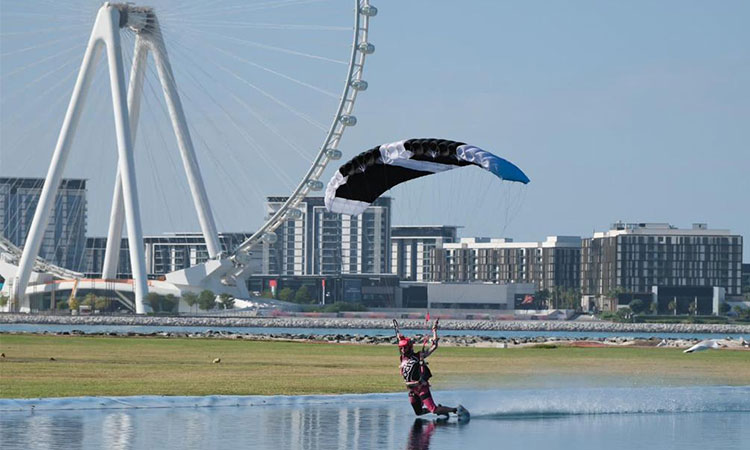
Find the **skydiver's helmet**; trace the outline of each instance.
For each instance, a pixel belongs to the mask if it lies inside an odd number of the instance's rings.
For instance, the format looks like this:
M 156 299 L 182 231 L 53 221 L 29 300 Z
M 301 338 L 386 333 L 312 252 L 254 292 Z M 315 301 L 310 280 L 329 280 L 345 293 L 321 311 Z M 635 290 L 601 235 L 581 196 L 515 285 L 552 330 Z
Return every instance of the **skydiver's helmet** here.
M 398 344 L 399 348 L 403 354 L 409 354 L 413 353 L 413 343 L 411 339 L 407 338 L 403 338 L 399 340 Z

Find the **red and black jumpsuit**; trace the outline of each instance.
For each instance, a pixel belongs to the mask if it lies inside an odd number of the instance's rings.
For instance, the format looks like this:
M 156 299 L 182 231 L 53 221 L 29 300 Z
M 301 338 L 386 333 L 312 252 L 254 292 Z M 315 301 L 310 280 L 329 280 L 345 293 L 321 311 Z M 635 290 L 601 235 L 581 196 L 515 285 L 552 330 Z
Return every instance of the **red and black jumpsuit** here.
M 431 374 L 426 362 L 420 357 L 420 353 L 413 353 L 409 356 L 403 355 L 401 357 L 400 370 L 409 391 L 410 402 L 414 410 L 415 414 L 420 415 L 430 412 L 434 412 L 437 407 L 432 398 L 430 390 L 430 385 L 428 381 L 431 376 Z

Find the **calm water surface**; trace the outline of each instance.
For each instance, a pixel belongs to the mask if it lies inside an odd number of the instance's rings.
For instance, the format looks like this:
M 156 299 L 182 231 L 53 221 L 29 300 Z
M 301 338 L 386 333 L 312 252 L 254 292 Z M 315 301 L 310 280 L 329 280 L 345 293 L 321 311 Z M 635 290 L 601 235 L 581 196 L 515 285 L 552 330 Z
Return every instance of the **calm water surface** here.
M 709 387 L 663 388 L 629 388 L 466 391 L 435 392 L 436 401 L 446 404 L 462 403 L 473 412 L 472 420 L 465 424 L 414 419 L 405 394 L 284 397 L 146 397 L 55 399 L 22 401 L 0 400 L 0 446 L 5 449 L 197 449 L 220 448 L 295 449 L 480 449 L 528 448 L 592 450 L 641 449 L 748 449 L 750 443 L 750 387 Z
M 209 330 L 226 332 L 252 334 L 280 334 L 284 333 L 295 334 L 358 334 L 364 336 L 384 336 L 393 334 L 392 329 L 377 329 L 357 328 L 353 329 L 331 328 L 295 328 L 273 327 L 218 327 L 196 326 L 136 326 L 114 325 L 69 325 L 47 324 L 0 324 L 0 332 L 22 332 L 41 333 L 46 331 L 55 333 L 79 330 L 85 333 L 104 333 L 113 332 L 120 333 L 135 332 L 139 333 L 166 332 L 179 332 L 190 333 L 205 332 Z M 560 331 L 504 331 L 482 330 L 440 330 L 441 335 L 450 336 L 476 336 L 516 338 L 529 337 L 590 338 L 625 337 L 638 338 L 705 339 L 730 337 L 738 340 L 742 334 L 689 333 L 643 332 L 582 332 Z M 409 335 L 423 334 L 425 330 L 401 330 Z

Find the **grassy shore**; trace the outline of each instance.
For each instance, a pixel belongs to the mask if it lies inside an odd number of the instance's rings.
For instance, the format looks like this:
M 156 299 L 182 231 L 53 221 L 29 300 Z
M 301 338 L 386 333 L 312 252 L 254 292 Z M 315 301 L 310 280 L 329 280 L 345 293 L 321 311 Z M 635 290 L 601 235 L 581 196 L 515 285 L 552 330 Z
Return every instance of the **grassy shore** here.
M 6 356 L 0 359 L 0 398 L 19 398 L 106 395 L 246 395 L 359 393 L 401 391 L 403 386 L 397 371 L 397 349 L 389 346 L 211 339 L 2 335 L 0 339 L 0 349 Z M 687 355 L 676 349 L 654 348 L 522 348 L 510 349 L 442 347 L 430 358 L 434 388 L 534 387 L 568 383 L 591 385 L 604 384 L 717 384 L 750 385 L 750 352 L 726 350 Z M 211 362 L 220 357 L 220 364 Z

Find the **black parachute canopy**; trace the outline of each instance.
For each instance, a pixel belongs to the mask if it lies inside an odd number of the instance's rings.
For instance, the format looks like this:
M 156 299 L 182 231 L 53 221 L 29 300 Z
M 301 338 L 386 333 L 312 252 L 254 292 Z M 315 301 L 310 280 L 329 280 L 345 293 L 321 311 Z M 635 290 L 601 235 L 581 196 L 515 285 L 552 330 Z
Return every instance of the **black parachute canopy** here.
M 519 168 L 510 162 L 478 147 L 460 142 L 430 138 L 428 139 L 411 139 L 381 145 L 358 155 L 340 167 L 328 183 L 325 195 L 325 205 L 329 211 L 353 215 L 359 215 L 374 201 L 393 186 L 417 178 L 469 165 L 479 166 L 502 179 L 527 184 L 530 180 Z

